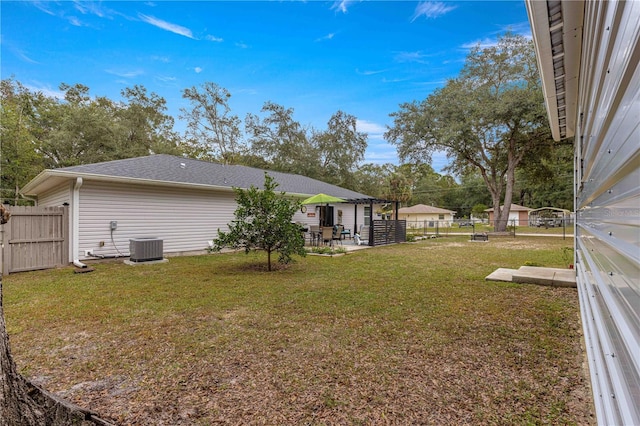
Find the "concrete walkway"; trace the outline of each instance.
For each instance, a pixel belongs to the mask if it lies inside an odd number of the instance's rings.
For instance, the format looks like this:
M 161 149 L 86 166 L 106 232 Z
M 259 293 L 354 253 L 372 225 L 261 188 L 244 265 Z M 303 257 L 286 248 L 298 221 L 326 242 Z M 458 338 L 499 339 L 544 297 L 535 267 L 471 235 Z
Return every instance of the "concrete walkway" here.
M 552 268 L 523 266 L 518 269 L 499 268 L 484 279 L 490 281 L 494 281 L 511 282 L 541 285 L 559 287 L 576 287 L 576 281 L 575 270 L 571 269 Z

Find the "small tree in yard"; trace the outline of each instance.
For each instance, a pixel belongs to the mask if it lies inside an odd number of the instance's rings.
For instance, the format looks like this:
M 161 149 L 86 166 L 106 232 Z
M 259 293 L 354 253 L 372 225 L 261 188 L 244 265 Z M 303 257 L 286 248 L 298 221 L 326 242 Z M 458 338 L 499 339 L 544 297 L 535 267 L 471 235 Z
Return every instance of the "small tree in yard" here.
M 292 255 L 297 254 L 305 257 L 304 239 L 298 226 L 292 222 L 293 215 L 300 206 L 299 202 L 293 201 L 285 197 L 285 193 L 276 194 L 275 190 L 278 185 L 271 176 L 265 173 L 265 181 L 263 190 L 253 187 L 246 190 L 234 188 L 237 198 L 238 207 L 235 212 L 235 219 L 229 226 L 228 232 L 218 230 L 218 237 L 213 240 L 213 250 L 218 251 L 223 248 L 244 249 L 246 254 L 253 249 L 261 249 L 267 251 L 268 265 L 268 270 L 272 271 L 271 256 L 273 252 L 279 253 L 279 263 L 290 263 Z

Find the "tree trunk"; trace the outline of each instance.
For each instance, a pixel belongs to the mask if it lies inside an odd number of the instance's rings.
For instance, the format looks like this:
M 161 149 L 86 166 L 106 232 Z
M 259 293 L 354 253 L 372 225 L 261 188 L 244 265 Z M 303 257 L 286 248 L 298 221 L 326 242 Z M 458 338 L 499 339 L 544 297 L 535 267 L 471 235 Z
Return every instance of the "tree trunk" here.
M 74 405 L 32 384 L 18 374 L 17 369 L 10 352 L 9 340 L 4 317 L 2 294 L 2 275 L 0 274 L 0 409 L 0 426 L 62 426 L 75 425 L 82 426 L 97 425 L 108 426 L 110 423 L 97 417 L 94 413 Z
M 504 206 L 501 211 L 501 215 L 500 220 L 498 223 L 498 229 L 495 229 L 499 232 L 503 232 L 507 230 L 509 216 L 510 212 L 510 208 L 512 203 L 513 197 L 513 191 L 515 184 L 515 170 L 518 163 L 514 157 L 513 157 L 510 152 L 509 156 L 509 162 L 506 174 L 506 184 L 504 196 Z
M 2 301 L 2 277 L 0 274 L 0 365 L 1 369 L 0 380 L 0 425 L 4 426 L 15 425 L 45 425 L 43 412 L 39 410 L 35 403 L 28 393 L 27 387 L 25 381 L 18 373 L 10 352 L 8 334 L 7 334 Z

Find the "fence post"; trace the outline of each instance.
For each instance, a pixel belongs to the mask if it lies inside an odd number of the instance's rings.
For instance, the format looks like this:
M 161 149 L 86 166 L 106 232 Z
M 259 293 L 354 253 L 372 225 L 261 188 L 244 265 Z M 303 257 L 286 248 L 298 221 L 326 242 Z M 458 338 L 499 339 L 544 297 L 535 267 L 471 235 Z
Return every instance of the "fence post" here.
M 5 275 L 4 265 L 4 261 L 5 245 L 4 238 L 5 230 L 4 232 L 5 225 L 3 224 L 4 225 L 0 225 L 0 280 L 2 275 Z
M 2 237 L 1 241 L 2 245 L 2 275 L 9 275 L 9 268 L 11 264 L 11 252 L 9 243 L 11 238 L 11 226 L 7 224 L 1 226 L 2 230 Z
M 62 228 L 62 235 L 64 239 L 62 246 L 63 253 L 61 259 L 63 267 L 69 264 L 71 260 L 69 256 L 70 239 L 69 218 L 69 205 L 63 205 Z

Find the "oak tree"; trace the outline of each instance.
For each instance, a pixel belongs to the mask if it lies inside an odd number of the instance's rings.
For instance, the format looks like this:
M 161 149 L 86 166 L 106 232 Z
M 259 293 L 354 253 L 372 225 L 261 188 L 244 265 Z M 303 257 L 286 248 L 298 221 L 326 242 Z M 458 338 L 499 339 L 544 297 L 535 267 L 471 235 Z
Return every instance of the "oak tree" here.
M 521 36 L 506 33 L 494 46 L 482 48 L 478 46 L 472 49 L 459 76 L 448 81 L 445 86 L 435 91 L 423 101 L 402 104 L 399 111 L 391 114 L 395 121 L 385 134 L 387 140 L 396 145 L 402 160 L 423 161 L 430 162 L 432 152 L 445 151 L 450 161 L 447 169 L 460 177 L 472 171 L 478 172 L 489 190 L 496 215 L 495 229 L 502 232 L 506 229 L 516 176 L 516 170 L 527 154 L 550 144 L 551 140 L 534 50 L 533 43 Z

